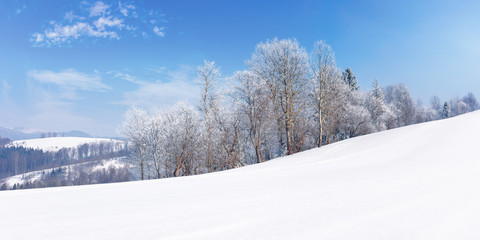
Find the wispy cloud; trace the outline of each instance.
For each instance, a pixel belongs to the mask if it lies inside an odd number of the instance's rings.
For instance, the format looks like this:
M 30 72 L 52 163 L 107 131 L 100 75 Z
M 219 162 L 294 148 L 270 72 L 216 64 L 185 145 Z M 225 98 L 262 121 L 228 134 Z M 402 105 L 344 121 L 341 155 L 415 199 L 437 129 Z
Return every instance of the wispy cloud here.
M 55 72 L 46 70 L 41 71 L 33 70 L 27 72 L 28 77 L 37 81 L 41 83 L 54 84 L 67 89 L 75 90 L 98 91 L 103 91 L 110 90 L 110 87 L 102 83 L 100 75 L 90 75 L 79 72 L 73 69 L 68 69 L 59 72 Z
M 191 102 L 198 98 L 194 94 L 197 90 L 197 86 L 188 82 L 180 81 L 182 82 L 163 82 L 147 83 L 139 85 L 138 89 L 134 91 L 124 93 L 123 100 L 115 103 L 129 106 L 130 105 L 149 106 L 147 107 L 156 106 L 169 106 L 174 104 L 180 101 L 189 101 Z
M 113 78 L 119 78 L 128 81 L 132 83 L 139 84 L 144 84 L 145 82 L 138 79 L 137 77 L 127 73 L 117 72 L 109 72 L 110 74 L 114 74 Z
M 180 101 L 183 101 L 195 103 L 198 99 L 198 85 L 192 81 L 195 77 L 195 68 L 187 65 L 183 65 L 174 70 L 170 70 L 163 67 L 150 70 L 154 72 L 159 80 L 150 82 L 139 80 L 139 78 L 129 74 L 123 73 L 116 73 L 114 77 L 133 83 L 137 85 L 137 89 L 123 93 L 123 99 L 114 103 L 128 106 L 135 105 L 149 107 L 164 107 L 172 105 Z
M 23 111 L 24 107 L 16 103 L 12 97 L 13 86 L 6 80 L 1 80 L 0 85 L 0 113 L 5 113 L 0 116 L 0 126 L 2 127 L 9 126 L 13 127 L 15 126 L 19 126 L 25 118 L 25 114 Z
M 24 127 L 35 128 L 40 128 L 51 131 L 66 131 L 74 129 L 78 129 L 97 134 L 107 134 L 108 127 L 99 121 L 92 118 L 94 112 L 99 111 L 95 114 L 103 113 L 108 110 L 99 110 L 90 104 L 90 96 L 99 94 L 104 95 L 112 93 L 111 87 L 102 82 L 102 74 L 95 71 L 94 73 L 83 73 L 73 69 L 60 70 L 62 71 L 38 70 L 31 70 L 26 73 L 25 92 L 25 101 L 29 103 L 23 110 L 26 117 L 22 119 Z M 96 98 L 95 103 L 99 105 L 106 103 Z M 79 110 L 89 108 L 89 112 L 83 112 Z
M 49 46 L 61 46 L 70 44 L 75 40 L 86 38 L 117 39 L 127 36 L 141 36 L 148 37 L 150 32 L 157 36 L 165 37 L 165 26 L 159 26 L 154 24 L 158 22 L 165 23 L 165 15 L 158 12 L 139 8 L 131 4 L 125 4 L 121 3 L 109 5 L 101 1 L 98 1 L 93 4 L 82 2 L 82 5 L 87 5 L 87 7 L 79 7 L 79 9 L 69 11 L 63 15 L 61 19 L 50 21 L 46 28 L 39 32 L 32 33 L 30 40 L 34 46 L 40 47 Z M 141 11 L 140 15 L 137 11 Z
M 120 12 L 126 17 L 129 15 L 129 11 L 133 11 L 137 8 L 135 6 L 130 4 L 126 4 L 126 5 L 121 3 L 120 1 L 118 4 L 118 5 Z M 133 12 L 133 15 L 136 15 L 136 12 Z
M 29 89 L 30 94 L 29 98 L 32 103 L 31 107 L 23 123 L 24 127 L 44 129 L 50 131 L 67 131 L 75 129 L 80 129 L 89 132 L 97 134 L 99 129 L 105 129 L 105 126 L 101 126 L 98 122 L 77 112 L 77 103 L 74 101 L 67 101 L 56 93 L 36 85 L 30 85 L 28 91 Z
M 11 91 L 12 87 L 7 81 L 3 80 L 2 79 L 1 90 L 2 96 L 4 99 L 8 99 L 10 91 Z

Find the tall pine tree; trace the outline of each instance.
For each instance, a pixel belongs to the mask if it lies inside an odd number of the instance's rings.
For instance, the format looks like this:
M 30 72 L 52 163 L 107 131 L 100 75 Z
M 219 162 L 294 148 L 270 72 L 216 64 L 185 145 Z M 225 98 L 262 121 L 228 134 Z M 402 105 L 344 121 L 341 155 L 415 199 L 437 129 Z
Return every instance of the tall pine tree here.
M 346 70 L 342 72 L 342 80 L 349 86 L 351 91 L 358 90 L 360 90 L 359 89 L 356 77 L 353 72 L 350 68 L 347 68 Z

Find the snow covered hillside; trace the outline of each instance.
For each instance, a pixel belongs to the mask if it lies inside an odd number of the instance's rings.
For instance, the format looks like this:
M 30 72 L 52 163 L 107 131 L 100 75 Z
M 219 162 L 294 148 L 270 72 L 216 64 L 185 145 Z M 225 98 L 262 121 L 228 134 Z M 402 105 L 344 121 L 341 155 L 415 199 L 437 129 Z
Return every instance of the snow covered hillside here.
M 4 179 L 0 179 L 0 185 L 5 183 L 7 188 L 10 189 L 16 184 L 20 185 L 24 185 L 28 183 L 32 184 L 36 181 L 41 181 L 50 176 L 52 172 L 61 172 L 59 178 L 61 179 L 78 178 L 81 172 L 85 172 L 90 174 L 98 171 L 107 170 L 110 168 L 120 169 L 125 167 L 131 171 L 131 176 L 136 174 L 134 162 L 130 158 L 124 157 L 117 157 L 115 158 L 107 159 L 85 162 L 72 164 L 59 167 L 52 168 L 40 170 L 12 176 Z M 134 176 L 133 179 L 139 179 L 139 177 Z
M 75 148 L 84 144 L 93 144 L 108 143 L 114 145 L 118 145 L 119 149 L 123 148 L 126 142 L 119 140 L 110 139 L 102 138 L 96 138 L 74 137 L 51 137 L 49 138 L 42 138 L 22 140 L 13 141 L 9 146 L 21 147 L 28 148 L 36 149 L 46 151 L 57 151 L 63 148 Z
M 478 149 L 480 130 L 480 111 L 449 119 L 411 126 L 355 138 L 264 163 L 212 174 L 150 181 L 0 192 L 0 222 L 2 239 L 356 239 L 480 239 L 480 156 Z

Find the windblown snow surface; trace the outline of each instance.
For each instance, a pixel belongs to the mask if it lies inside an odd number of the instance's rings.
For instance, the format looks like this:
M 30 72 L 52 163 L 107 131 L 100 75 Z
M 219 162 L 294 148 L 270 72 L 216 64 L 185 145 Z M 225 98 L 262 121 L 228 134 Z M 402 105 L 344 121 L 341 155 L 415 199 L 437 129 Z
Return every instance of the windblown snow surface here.
M 138 182 L 43 189 L 8 191 L 0 192 L 0 234 L 3 239 L 356 239 L 480 239 L 480 158 L 479 153 L 480 111 L 450 119 L 416 125 L 356 138 L 260 164 L 222 172 L 197 176 Z

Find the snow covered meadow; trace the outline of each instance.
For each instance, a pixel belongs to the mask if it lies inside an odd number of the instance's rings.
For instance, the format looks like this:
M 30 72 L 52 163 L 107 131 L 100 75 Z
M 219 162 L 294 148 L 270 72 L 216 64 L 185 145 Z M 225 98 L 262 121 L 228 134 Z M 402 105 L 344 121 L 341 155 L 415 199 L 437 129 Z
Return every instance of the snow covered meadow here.
M 124 183 L 11 191 L 0 192 L 0 220 L 2 239 L 362 239 L 479 239 L 480 206 L 480 166 L 477 137 L 480 133 L 480 110 L 453 118 L 404 127 L 350 139 L 325 146 L 258 164 L 221 172 L 193 176 Z

